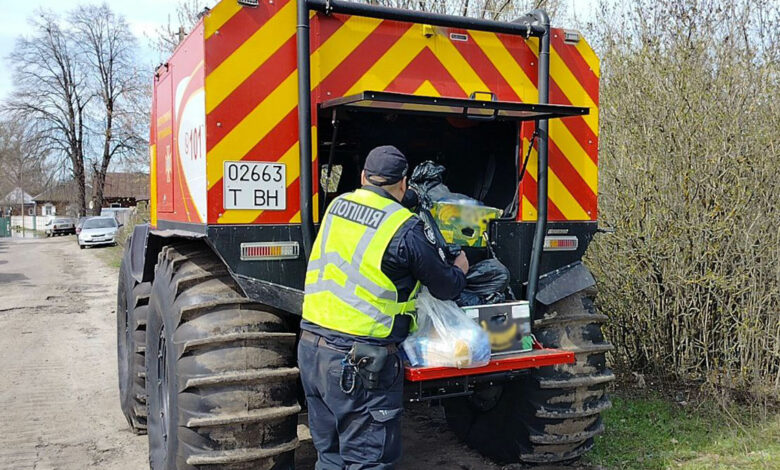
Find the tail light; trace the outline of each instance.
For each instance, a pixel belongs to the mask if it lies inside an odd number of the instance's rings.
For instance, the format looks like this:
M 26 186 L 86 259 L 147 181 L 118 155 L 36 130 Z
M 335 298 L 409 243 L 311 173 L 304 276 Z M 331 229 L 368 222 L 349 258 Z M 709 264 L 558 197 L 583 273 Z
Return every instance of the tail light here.
M 578 238 L 575 236 L 546 236 L 544 240 L 544 251 L 575 251 L 578 247 Z
M 299 257 L 300 250 L 298 242 L 291 241 L 285 242 L 260 242 L 242 243 L 240 246 L 240 257 L 241 261 L 268 260 L 295 259 Z

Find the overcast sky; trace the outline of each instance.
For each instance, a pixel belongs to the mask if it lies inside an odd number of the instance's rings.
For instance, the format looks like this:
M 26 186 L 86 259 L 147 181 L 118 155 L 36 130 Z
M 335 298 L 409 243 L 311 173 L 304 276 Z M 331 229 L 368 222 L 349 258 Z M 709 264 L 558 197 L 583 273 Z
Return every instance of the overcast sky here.
M 90 3 L 89 0 L 0 0 L 0 58 L 2 62 L 0 69 L 0 102 L 8 95 L 12 86 L 12 74 L 6 59 L 13 49 L 16 38 L 26 33 L 28 28 L 28 18 L 42 7 L 61 13 L 66 12 L 79 4 Z M 175 18 L 175 6 L 178 0 L 107 0 L 113 9 L 126 17 L 133 31 L 139 39 L 139 58 L 149 63 L 150 69 L 159 58 L 149 49 L 147 35 L 153 33 L 158 26 L 165 25 L 170 14 Z M 587 15 L 595 0 L 569 0 L 572 8 L 579 18 Z M 204 5 L 213 5 L 216 0 L 203 0 Z M 93 2 L 99 4 L 99 0 Z

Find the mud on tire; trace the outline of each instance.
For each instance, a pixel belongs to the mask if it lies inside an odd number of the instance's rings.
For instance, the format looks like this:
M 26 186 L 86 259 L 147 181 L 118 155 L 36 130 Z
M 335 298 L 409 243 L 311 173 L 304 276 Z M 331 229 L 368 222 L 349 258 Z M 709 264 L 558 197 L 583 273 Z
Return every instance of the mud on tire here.
M 605 354 L 613 348 L 604 338 L 601 328 L 607 317 L 596 312 L 594 302 L 596 288 L 590 288 L 571 295 L 543 309 L 539 318 L 534 323 L 534 332 L 538 340 L 547 347 L 558 348 L 575 352 L 576 363 L 539 368 L 510 383 L 480 389 L 473 396 L 444 401 L 447 420 L 454 432 L 471 446 L 485 455 L 501 462 L 551 463 L 568 461 L 578 458 L 593 447 L 593 438 L 604 430 L 600 413 L 612 406 L 605 392 L 608 383 L 614 379 L 612 372 L 607 368 Z
M 148 428 L 151 469 L 292 469 L 297 441 L 297 418 L 300 408 L 297 399 L 297 370 L 295 355 L 295 336 L 284 318 L 245 298 L 221 261 L 202 243 L 189 243 L 165 247 L 159 256 L 152 291 L 147 329 L 147 391 L 149 406 Z
M 151 287 L 151 283 L 137 283 L 130 274 L 128 264 L 125 257 L 120 268 L 117 304 L 117 329 L 118 373 L 121 409 L 133 431 L 138 434 L 146 433 L 146 415 L 145 364 L 146 318 Z

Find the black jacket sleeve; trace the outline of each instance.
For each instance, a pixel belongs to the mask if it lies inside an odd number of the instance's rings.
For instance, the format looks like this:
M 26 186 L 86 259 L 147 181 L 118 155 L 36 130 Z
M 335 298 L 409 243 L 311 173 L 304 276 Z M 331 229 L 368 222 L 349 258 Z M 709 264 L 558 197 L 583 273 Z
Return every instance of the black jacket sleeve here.
M 406 233 L 403 239 L 408 256 L 408 267 L 414 277 L 427 287 L 433 296 L 442 300 L 452 300 L 457 298 L 466 285 L 466 278 L 464 273 L 458 268 L 444 261 L 433 241 L 429 240 L 424 231 L 424 223 L 418 219 L 416 224 Z

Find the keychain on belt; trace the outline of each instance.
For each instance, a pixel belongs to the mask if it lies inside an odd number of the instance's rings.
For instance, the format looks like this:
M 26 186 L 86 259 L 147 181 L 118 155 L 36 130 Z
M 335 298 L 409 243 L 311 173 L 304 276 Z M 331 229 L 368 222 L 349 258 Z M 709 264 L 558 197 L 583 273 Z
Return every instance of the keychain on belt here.
M 349 395 L 353 393 L 356 385 L 356 365 L 353 361 L 353 356 L 350 352 L 345 355 L 341 362 L 342 366 L 342 371 L 340 379 L 340 387 L 343 393 Z

